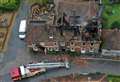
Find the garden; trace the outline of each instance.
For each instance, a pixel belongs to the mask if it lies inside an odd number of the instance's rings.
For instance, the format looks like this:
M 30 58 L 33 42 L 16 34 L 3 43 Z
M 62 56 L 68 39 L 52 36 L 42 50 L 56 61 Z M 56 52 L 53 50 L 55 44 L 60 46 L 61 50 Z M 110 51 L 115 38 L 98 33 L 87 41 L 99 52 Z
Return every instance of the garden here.
M 110 75 L 108 75 L 108 78 L 109 82 L 120 82 L 120 76 Z
M 120 4 L 118 3 L 112 3 L 112 4 L 108 1 L 110 0 L 103 0 L 104 8 L 103 15 L 102 13 L 103 23 L 103 28 L 109 29 L 113 29 L 116 28 L 120 29 Z
M 0 52 L 2 52 L 6 50 L 6 46 L 11 32 L 12 28 L 14 24 L 15 19 L 17 12 L 18 9 L 20 5 L 20 0 L 0 0 Z

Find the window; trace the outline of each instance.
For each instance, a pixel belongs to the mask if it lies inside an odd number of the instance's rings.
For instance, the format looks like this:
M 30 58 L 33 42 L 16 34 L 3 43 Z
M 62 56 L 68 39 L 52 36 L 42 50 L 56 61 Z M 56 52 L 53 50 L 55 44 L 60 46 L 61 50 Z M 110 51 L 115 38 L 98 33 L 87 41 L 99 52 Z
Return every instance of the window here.
M 91 47 L 89 51 L 92 52 L 94 52 L 94 48 Z
M 90 44 L 93 46 L 93 43 Z
M 60 42 L 60 46 L 65 46 L 65 42 L 61 41 L 63 42 Z
M 71 41 L 71 45 L 74 45 L 73 41 L 72 43 Z
M 60 51 L 59 50 L 57 47 L 53 49 L 56 51 Z
M 82 44 L 85 45 L 85 43 Z
M 57 45 L 56 41 L 54 44 L 55 45 Z
M 53 51 L 53 48 L 49 48 L 50 51 Z
M 74 48 L 71 48 L 72 53 L 74 50 L 75 52 Z
M 73 45 L 73 42 L 70 43 Z

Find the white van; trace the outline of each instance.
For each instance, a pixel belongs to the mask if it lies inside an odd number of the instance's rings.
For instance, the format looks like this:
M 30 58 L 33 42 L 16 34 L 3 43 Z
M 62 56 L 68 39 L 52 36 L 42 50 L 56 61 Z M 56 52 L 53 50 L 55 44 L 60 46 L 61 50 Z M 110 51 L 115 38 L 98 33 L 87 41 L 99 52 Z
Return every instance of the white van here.
M 26 36 L 25 32 L 26 34 L 26 20 L 21 20 L 19 30 L 19 37 L 20 39 L 24 39 Z

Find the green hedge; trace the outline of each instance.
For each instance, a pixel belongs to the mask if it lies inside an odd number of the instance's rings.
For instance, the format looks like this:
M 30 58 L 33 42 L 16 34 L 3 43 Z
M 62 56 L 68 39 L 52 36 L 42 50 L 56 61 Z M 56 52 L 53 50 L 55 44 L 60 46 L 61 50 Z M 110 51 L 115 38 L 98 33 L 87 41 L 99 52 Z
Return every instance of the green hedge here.
M 96 54 L 98 53 L 87 52 L 83 54 L 79 52 L 72 52 L 69 50 L 64 52 L 60 51 L 48 51 L 47 53 L 50 55 L 56 55 L 67 54 L 74 57 L 76 56 L 87 55 L 91 55 Z
M 59 51 L 48 51 L 47 53 L 50 55 L 60 55 L 62 53 Z
M 48 51 L 48 54 L 51 55 L 58 55 L 65 54 L 69 54 L 71 56 L 80 56 L 80 53 L 76 52 L 67 51 L 63 52 L 59 51 Z
M 80 56 L 82 54 L 78 52 L 76 52 L 66 51 L 66 54 L 69 54 L 71 56 Z

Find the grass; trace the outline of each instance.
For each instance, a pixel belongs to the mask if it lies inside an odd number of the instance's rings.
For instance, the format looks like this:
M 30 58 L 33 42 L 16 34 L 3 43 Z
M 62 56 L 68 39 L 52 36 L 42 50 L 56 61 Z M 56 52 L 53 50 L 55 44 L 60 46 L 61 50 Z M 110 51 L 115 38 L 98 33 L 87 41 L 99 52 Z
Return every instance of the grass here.
M 109 82 L 120 82 L 120 76 L 108 75 L 108 78 Z
M 103 5 L 104 3 L 105 7 L 104 11 L 102 15 L 103 21 L 103 28 L 111 28 L 113 23 L 116 21 L 120 23 L 120 15 L 119 17 L 120 13 L 120 4 L 110 4 L 108 0 L 103 0 Z

